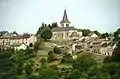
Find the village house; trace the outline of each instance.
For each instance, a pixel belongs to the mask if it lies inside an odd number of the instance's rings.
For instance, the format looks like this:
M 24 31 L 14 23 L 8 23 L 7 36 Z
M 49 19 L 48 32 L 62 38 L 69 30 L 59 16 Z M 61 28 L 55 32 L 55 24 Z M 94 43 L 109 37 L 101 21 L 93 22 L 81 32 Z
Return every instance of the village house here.
M 33 35 L 25 34 L 27 35 L 21 35 L 8 37 L 0 37 L 0 45 L 4 46 L 2 45 L 7 46 L 8 46 L 8 47 L 16 43 L 17 44 L 24 44 L 28 46 L 31 44 L 34 44 L 37 40 L 37 38 Z
M 53 35 L 51 39 L 54 40 L 66 40 L 77 39 L 82 36 L 82 31 L 79 30 L 72 26 L 69 25 L 71 24 L 67 17 L 66 9 L 65 11 L 64 9 L 64 13 L 62 21 L 60 22 L 60 26 L 55 28 L 53 28 L 52 32 L 53 30 Z
M 23 50 L 27 49 L 27 45 L 23 43 L 22 44 L 18 43 L 15 43 L 10 46 L 12 47 L 16 50 L 18 50 L 23 49 Z
M 108 56 L 112 55 L 113 49 L 114 51 L 113 47 L 112 42 L 109 41 L 105 39 L 101 39 L 94 37 L 96 38 L 90 37 L 83 37 L 81 38 L 76 42 L 72 45 L 72 50 L 75 52 L 88 52 L 100 54 L 105 55 L 110 55 Z

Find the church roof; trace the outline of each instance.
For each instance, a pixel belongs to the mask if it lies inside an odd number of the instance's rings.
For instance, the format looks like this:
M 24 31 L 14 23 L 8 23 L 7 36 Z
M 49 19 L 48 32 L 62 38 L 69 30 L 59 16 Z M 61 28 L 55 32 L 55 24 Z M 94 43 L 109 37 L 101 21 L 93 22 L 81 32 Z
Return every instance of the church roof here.
M 64 13 L 62 21 L 59 23 L 70 23 L 69 19 L 68 21 L 66 10 L 64 10 Z
M 61 31 L 65 31 L 74 30 L 78 30 L 76 28 L 72 27 L 55 27 L 57 28 L 53 28 L 52 32 L 53 31 L 54 32 Z

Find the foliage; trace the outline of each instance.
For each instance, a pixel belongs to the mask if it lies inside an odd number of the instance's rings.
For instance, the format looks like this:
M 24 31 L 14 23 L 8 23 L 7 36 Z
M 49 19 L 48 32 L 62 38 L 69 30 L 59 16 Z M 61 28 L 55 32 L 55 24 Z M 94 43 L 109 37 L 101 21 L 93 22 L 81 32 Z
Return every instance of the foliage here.
M 109 57 L 105 58 L 103 66 L 103 72 L 105 72 L 110 75 L 110 78 L 113 79 L 119 79 L 120 77 L 120 41 L 118 41 L 117 44 L 116 48 L 115 48 L 111 57 Z
M 40 26 L 36 34 L 37 35 L 39 35 L 45 27 L 50 27 L 48 28 L 52 29 L 56 27 L 58 27 L 58 26 L 57 22 L 53 22 L 52 24 L 48 24 L 48 25 L 44 23 L 41 24 L 41 28 Z
M 30 42 L 29 47 L 33 47 L 33 43 L 31 43 Z
M 51 38 L 52 36 L 52 32 L 50 28 L 48 27 L 47 27 L 42 30 L 40 35 L 42 39 L 43 38 L 45 40 L 47 40 Z
M 109 37 L 109 33 L 106 32 L 106 33 L 101 34 L 101 37 L 104 38 L 105 38 Z
M 44 58 L 42 58 L 40 62 L 41 62 L 41 67 L 46 67 L 47 65 L 46 66 L 47 60 Z
M 30 75 L 29 74 L 27 71 L 31 70 L 30 69 L 26 67 L 23 66 L 27 63 L 25 62 L 29 62 L 29 58 L 30 59 L 35 57 L 35 53 L 34 55 L 33 50 L 29 49 L 23 50 L 15 50 L 12 48 L 7 49 L 9 50 L 3 51 L 0 53 L 0 63 L 3 63 L 1 64 L 0 65 L 0 79 L 19 79 L 20 78 L 21 79 L 21 77 L 24 79 L 25 79 L 25 75 L 24 71 L 26 71 L 26 74 Z
M 48 54 L 48 59 L 47 57 L 48 62 L 54 61 L 55 60 L 55 56 L 53 52 L 54 51 L 49 51 Z
M 73 62 L 73 68 L 69 77 L 69 79 L 105 79 L 100 77 L 100 75 L 103 73 L 100 72 L 98 66 L 97 68 L 97 63 L 95 59 L 94 60 L 90 54 L 84 54 L 80 56 Z
M 42 23 L 40 28 L 39 26 L 39 28 L 37 32 L 36 35 L 39 35 L 44 28 L 46 27 L 44 23 Z
M 39 73 L 40 74 L 38 78 L 41 79 L 59 79 L 58 71 L 52 67 L 48 67 L 44 69 L 41 69 Z
M 90 34 L 90 30 L 88 29 L 84 29 L 82 30 L 83 36 L 88 36 Z
M 100 31 L 99 33 L 96 29 L 95 31 L 93 31 L 97 36 L 101 36 Z
M 40 50 L 42 47 L 43 41 L 42 40 L 38 38 L 37 40 L 38 41 L 34 43 L 34 49 L 37 53 L 39 49 Z
M 56 54 L 61 54 L 61 50 L 56 46 L 53 48 L 53 52 Z
M 62 57 L 61 62 L 62 63 L 72 63 L 73 62 L 73 58 L 72 58 L 71 54 L 66 54 Z
M 119 41 L 120 39 L 120 28 L 118 28 L 114 33 L 114 39 L 115 41 Z

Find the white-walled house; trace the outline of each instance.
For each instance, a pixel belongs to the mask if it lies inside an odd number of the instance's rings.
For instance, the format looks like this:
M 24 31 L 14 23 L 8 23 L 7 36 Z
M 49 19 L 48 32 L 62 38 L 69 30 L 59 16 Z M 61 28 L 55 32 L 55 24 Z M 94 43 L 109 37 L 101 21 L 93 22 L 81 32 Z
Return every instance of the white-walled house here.
M 15 43 L 22 44 L 23 43 L 29 46 L 30 43 L 34 44 L 37 40 L 37 38 L 33 35 L 23 35 L 21 36 L 6 37 L 0 37 L 0 44 L 3 45 L 9 45 L 9 46 L 14 44 Z
M 91 32 L 90 37 L 95 38 L 97 38 L 99 36 L 94 33 L 92 33 Z
M 23 49 L 23 50 L 27 49 L 27 45 L 23 44 L 21 44 L 13 46 L 15 50 L 18 50 Z

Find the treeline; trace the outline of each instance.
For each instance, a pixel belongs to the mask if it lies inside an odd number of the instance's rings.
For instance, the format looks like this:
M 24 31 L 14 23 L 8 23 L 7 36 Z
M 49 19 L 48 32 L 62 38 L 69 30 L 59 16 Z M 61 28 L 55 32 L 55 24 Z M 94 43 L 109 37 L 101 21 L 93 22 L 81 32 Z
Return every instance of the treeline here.
M 53 22 L 52 24 L 48 24 L 48 25 L 44 23 L 42 23 L 37 32 L 36 35 L 40 34 L 42 30 L 46 27 L 50 27 L 48 28 L 52 29 L 56 27 L 58 27 L 58 26 L 57 22 Z
M 49 24 L 47 24 L 49 25 L 42 23 L 37 32 L 36 35 L 38 38 L 38 39 L 41 38 L 45 40 L 46 41 L 52 37 L 52 29 L 56 27 L 58 27 L 58 26 L 57 22 L 53 22 L 55 23 Z
M 113 37 L 113 33 L 107 33 L 109 32 L 103 33 L 98 32 L 100 31 L 94 30 L 96 31 L 92 31 L 89 29 L 79 29 L 81 32 L 82 30 L 83 36 L 88 36 L 90 34 L 95 33 L 98 37 L 103 38 Z

